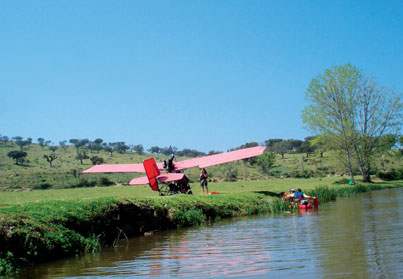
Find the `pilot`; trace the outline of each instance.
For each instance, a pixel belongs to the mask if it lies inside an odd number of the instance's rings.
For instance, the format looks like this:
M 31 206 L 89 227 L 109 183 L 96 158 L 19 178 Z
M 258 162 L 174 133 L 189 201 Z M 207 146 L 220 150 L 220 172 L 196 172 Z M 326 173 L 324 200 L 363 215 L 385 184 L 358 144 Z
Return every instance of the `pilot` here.
M 163 166 L 169 173 L 173 172 L 174 168 L 174 166 L 173 161 L 175 157 L 173 154 L 171 158 L 165 160 L 164 162 L 164 166 Z

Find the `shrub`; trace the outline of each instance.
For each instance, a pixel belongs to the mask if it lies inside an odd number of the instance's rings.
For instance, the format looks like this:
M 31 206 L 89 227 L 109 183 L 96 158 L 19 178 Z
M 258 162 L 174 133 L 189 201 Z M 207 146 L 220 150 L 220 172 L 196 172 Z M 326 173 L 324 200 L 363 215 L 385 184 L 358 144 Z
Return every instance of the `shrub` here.
M 348 184 L 349 183 L 349 179 L 348 178 L 345 178 L 338 180 L 332 183 L 335 184 L 339 185 L 342 184 Z
M 76 188 L 85 187 L 94 187 L 96 185 L 96 181 L 91 181 L 84 178 L 85 179 L 81 179 L 77 184 L 73 185 L 73 187 L 78 187 Z
M 229 167 L 227 167 L 224 172 L 224 181 L 227 181 L 232 182 L 237 181 L 238 171 L 237 173 L 237 168 Z
M 107 177 L 101 177 L 99 180 L 99 184 L 104 186 L 108 186 L 115 185 L 115 182 L 111 180 Z
M 381 172 L 381 171 L 377 173 L 377 176 L 382 179 L 385 180 L 389 180 L 387 181 L 394 180 L 398 180 L 403 179 L 403 169 L 398 170 L 392 169 L 392 170 L 385 172 Z
M 97 165 L 102 164 L 104 163 L 104 159 L 102 157 L 96 156 L 92 156 L 90 159 L 93 165 Z
M 201 209 L 190 209 L 186 210 L 186 208 L 184 213 L 182 210 L 176 210 L 173 217 L 175 223 L 180 227 L 190 226 L 195 225 L 199 225 L 205 222 L 206 218 L 206 217 Z
M 49 189 L 53 187 L 52 185 L 46 182 L 45 183 L 41 183 L 43 184 L 33 186 L 33 188 L 31 189 L 36 190 L 44 190 Z

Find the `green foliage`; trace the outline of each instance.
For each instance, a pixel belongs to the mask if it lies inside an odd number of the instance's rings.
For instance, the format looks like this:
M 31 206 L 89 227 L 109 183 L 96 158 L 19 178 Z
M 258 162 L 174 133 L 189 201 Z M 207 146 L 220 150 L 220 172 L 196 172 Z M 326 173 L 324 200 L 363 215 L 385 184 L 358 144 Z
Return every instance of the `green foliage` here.
M 53 153 L 52 154 L 46 155 L 47 154 L 43 155 L 43 159 L 44 158 L 49 162 L 50 166 L 51 167 L 52 167 L 52 163 L 56 158 L 57 160 L 57 156 Z
M 101 177 L 99 180 L 99 184 L 103 186 L 110 186 L 115 184 L 115 182 L 114 182 L 107 177 Z
M 92 156 L 90 159 L 93 165 L 99 165 L 104 163 L 104 159 L 102 157 L 96 156 Z
M 230 166 L 226 168 L 225 167 L 224 174 L 224 181 L 228 181 L 232 182 L 237 180 L 238 174 L 238 169 Z
M 17 266 L 13 253 L 9 251 L 5 251 L 7 252 L 0 253 L 0 276 L 8 274 L 13 273 L 18 270 L 17 267 Z
M 52 188 L 52 185 L 48 183 L 44 182 L 46 183 L 43 183 L 39 185 L 34 185 L 32 189 L 35 190 L 46 190 Z
M 347 178 L 343 178 L 339 180 L 338 180 L 332 183 L 338 185 L 343 185 L 343 184 L 347 185 L 348 184 L 350 180 Z
M 269 174 L 270 169 L 272 168 L 275 162 L 275 154 L 272 152 L 266 152 L 257 158 L 257 164 L 265 174 Z
M 78 151 L 76 158 L 76 159 L 80 161 L 81 165 L 83 165 L 83 160 L 85 159 L 89 159 L 89 156 L 85 153 L 87 152 L 82 152 Z
M 352 161 L 356 161 L 364 181 L 369 183 L 374 161 L 375 154 L 387 151 L 395 139 L 391 135 L 401 128 L 403 121 L 403 113 L 402 94 L 393 91 L 379 86 L 372 78 L 366 77 L 359 69 L 349 64 L 342 66 L 334 66 L 312 80 L 306 92 L 306 97 L 308 104 L 303 111 L 302 116 L 303 121 L 309 129 L 321 135 L 327 139 L 327 144 L 331 145 L 333 149 L 342 150 L 345 154 L 344 158 L 352 180 L 354 175 Z
M 206 218 L 201 209 L 191 209 L 184 211 L 183 211 L 179 209 L 175 211 L 173 219 L 176 224 L 180 227 L 199 225 L 205 222 Z
M 385 180 L 389 181 L 396 180 L 403 180 L 403 169 L 398 169 L 400 170 L 391 169 L 393 170 L 382 172 L 383 171 L 378 172 L 377 176 L 382 179 Z
M 8 152 L 7 156 L 16 160 L 15 164 L 18 165 L 25 162 L 25 158 L 28 154 L 26 152 L 22 151 L 11 151 L 9 152 Z

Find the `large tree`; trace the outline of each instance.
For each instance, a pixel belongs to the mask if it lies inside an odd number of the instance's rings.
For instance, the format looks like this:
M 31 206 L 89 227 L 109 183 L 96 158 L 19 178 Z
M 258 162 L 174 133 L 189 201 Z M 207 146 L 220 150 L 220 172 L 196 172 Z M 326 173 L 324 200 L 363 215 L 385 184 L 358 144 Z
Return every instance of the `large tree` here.
M 350 175 L 353 180 L 352 160 L 356 160 L 364 181 L 370 181 L 371 166 L 376 153 L 381 150 L 380 139 L 386 134 L 395 134 L 402 125 L 402 95 L 379 86 L 374 80 L 364 75 L 361 70 L 349 64 L 342 66 L 336 66 L 328 69 L 322 74 L 312 80 L 306 92 L 306 98 L 308 102 L 302 113 L 303 122 L 313 131 L 327 138 L 326 142 L 336 149 L 343 150 Z
M 16 165 L 18 165 L 25 162 L 25 158 L 27 155 L 27 153 L 23 151 L 12 151 L 8 152 L 7 156 L 15 160 L 16 160 Z

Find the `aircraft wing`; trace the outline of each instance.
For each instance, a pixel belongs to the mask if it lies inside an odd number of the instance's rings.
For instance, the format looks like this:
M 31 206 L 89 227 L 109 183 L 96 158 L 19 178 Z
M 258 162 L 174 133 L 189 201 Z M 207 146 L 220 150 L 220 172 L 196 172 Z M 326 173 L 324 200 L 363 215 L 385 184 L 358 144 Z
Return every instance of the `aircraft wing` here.
M 106 164 L 96 165 L 82 172 L 83 173 L 144 173 L 145 171 L 143 164 L 144 163 L 139 163 L 137 164 Z M 159 169 L 163 169 L 163 163 L 157 163 L 157 165 Z
M 223 153 L 206 156 L 198 158 L 189 159 L 177 162 L 174 162 L 174 170 L 178 170 L 195 167 L 203 168 L 226 163 L 243 159 L 245 159 L 261 155 L 266 148 L 261 146 L 257 146 L 255 147 L 247 148 L 239 150 Z M 145 171 L 144 167 L 142 163 L 136 164 L 107 164 L 97 165 L 90 168 L 81 173 L 144 173 Z M 163 170 L 163 162 L 157 163 L 157 167 L 161 170 Z
M 180 161 L 174 163 L 175 170 L 178 170 L 195 167 L 203 168 L 230 162 L 253 157 L 263 154 L 266 148 L 261 146 L 257 146 L 255 147 L 247 148 L 239 150 L 233 151 L 196 158 Z
M 157 177 L 158 181 L 164 183 L 168 182 L 181 180 L 184 176 L 184 174 L 182 173 L 165 173 L 158 176 Z M 143 177 L 135 178 L 130 181 L 129 184 L 130 185 L 142 185 L 150 183 L 146 175 Z

